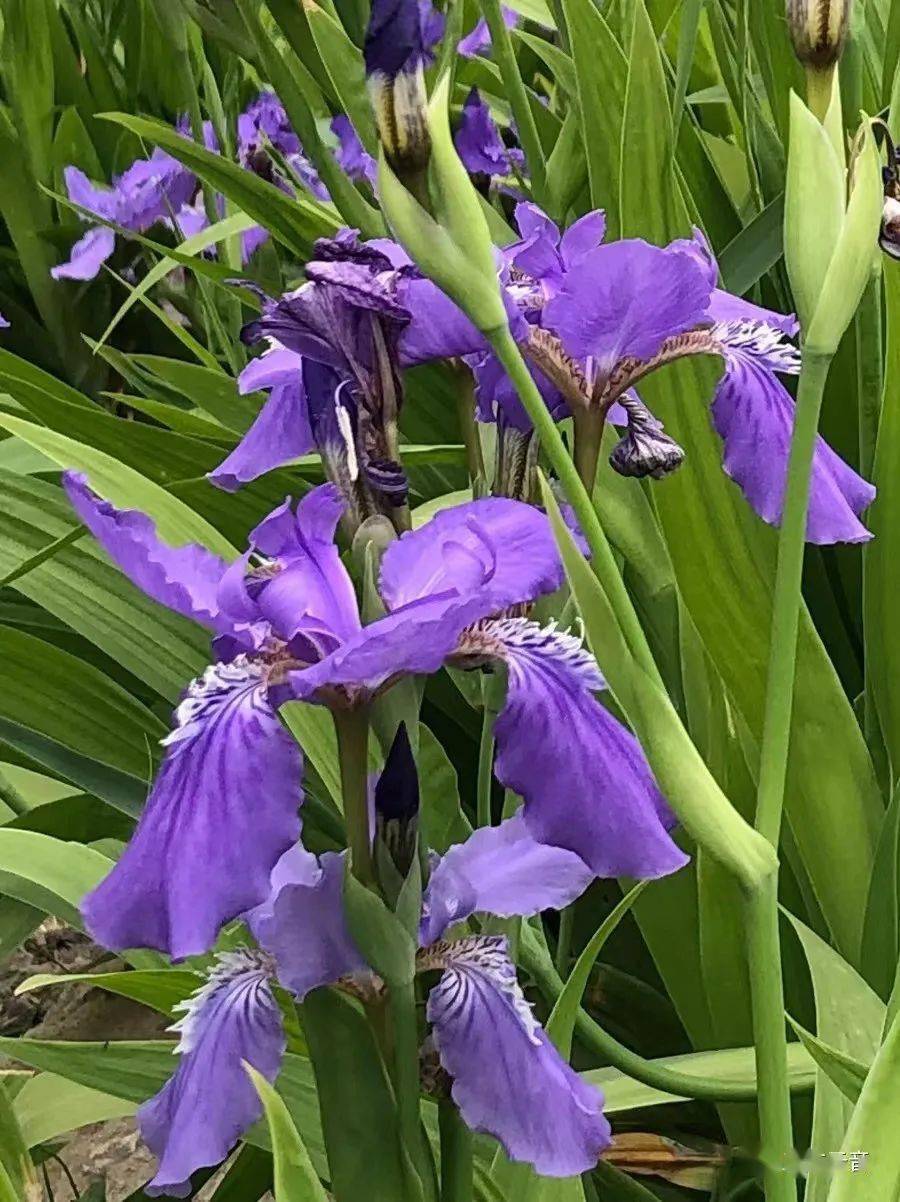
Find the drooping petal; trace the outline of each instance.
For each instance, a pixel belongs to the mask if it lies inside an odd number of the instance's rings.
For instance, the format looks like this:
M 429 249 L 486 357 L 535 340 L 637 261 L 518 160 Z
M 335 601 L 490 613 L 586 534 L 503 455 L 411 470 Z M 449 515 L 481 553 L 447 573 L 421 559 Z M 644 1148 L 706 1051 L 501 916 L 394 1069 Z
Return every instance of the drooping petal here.
M 505 498 L 484 498 L 438 512 L 429 522 L 392 543 L 383 557 L 379 588 L 387 607 L 393 611 L 409 603 L 451 590 L 458 594 L 476 591 L 485 597 L 484 616 L 555 590 L 562 584 L 562 566 L 547 516 L 532 506 Z
M 269 622 L 280 637 L 288 641 L 300 630 L 314 627 L 330 632 L 340 640 L 349 638 L 359 630 L 360 620 L 354 587 L 334 542 L 334 531 L 344 508 L 344 503 L 335 485 L 325 484 L 313 489 L 302 498 L 293 513 L 288 503 L 279 507 L 254 529 L 250 537 L 251 544 L 265 555 L 277 561 L 280 570 L 263 582 L 254 596 L 260 615 Z
M 178 958 L 205 952 L 212 946 L 222 925 L 266 899 L 273 865 L 299 837 L 302 759 L 298 745 L 282 726 L 267 696 L 263 663 L 240 656 L 231 663 L 213 665 L 191 685 L 176 713 L 176 727 L 166 740 L 167 752 L 133 837 L 109 875 L 85 899 L 81 907 L 87 927 L 98 942 L 113 950 L 141 947 L 154 948 Z
M 150 597 L 171 609 L 215 629 L 227 629 L 228 623 L 221 615 L 216 597 L 218 586 L 228 566 L 225 561 L 197 543 L 173 547 L 159 540 L 153 520 L 138 510 L 120 510 L 92 491 L 83 473 L 69 471 L 63 474 L 63 483 L 70 501 L 79 517 L 125 574 Z
M 317 861 L 308 852 L 301 856 L 293 852 L 287 854 L 291 862 L 278 881 L 273 874 L 273 893 L 269 902 L 247 917 L 254 935 L 263 948 L 275 958 L 279 981 L 300 1000 L 312 989 L 332 983 L 351 973 L 368 970 L 347 929 L 343 908 L 343 886 L 346 853 L 326 853 Z
M 481 99 L 477 88 L 473 86 L 463 106 L 460 123 L 454 139 L 456 150 L 468 171 L 474 174 L 508 175 L 521 159 L 521 152 L 516 153 L 505 145 L 489 108 Z
M 723 469 L 739 486 L 752 507 L 764 521 L 777 526 L 781 522 L 794 417 L 794 402 L 776 376 L 761 362 L 743 353 L 726 354 L 726 368 L 712 405 L 713 422 L 724 443 Z M 807 541 L 818 544 L 866 542 L 872 535 L 857 518 L 873 500 L 876 491 L 833 451 L 821 437 L 817 438 L 813 464 L 806 532 Z
M 610 1141 L 610 1127 L 602 1113 L 603 1098 L 599 1091 L 582 1081 L 558 1053 L 534 1018 L 519 988 L 504 937 L 478 937 L 438 946 L 444 953 L 445 972 L 429 996 L 426 1010 L 442 1065 L 453 1079 L 452 1096 L 469 1128 L 492 1135 L 500 1141 L 510 1159 L 530 1163 L 539 1174 L 560 1178 L 591 1170 Z
M 560 335 L 568 353 L 579 359 L 593 358 L 601 373 L 608 371 L 621 357 L 652 358 L 666 338 L 696 326 L 706 319 L 711 289 L 708 279 L 694 256 L 682 250 L 653 246 L 641 240 L 631 239 L 602 244 L 568 268 L 559 290 L 544 307 L 543 324 Z
M 335 156 L 339 165 L 353 180 L 364 180 L 374 186 L 377 174 L 377 165 L 374 158 L 366 151 L 348 116 L 340 113 L 331 120 L 331 129 L 338 140 L 338 149 Z
M 592 657 L 573 636 L 518 618 L 486 623 L 466 636 L 463 646 L 490 656 L 490 640 L 496 640 L 492 655 L 505 661 L 509 675 L 506 702 L 495 724 L 497 779 L 524 798 L 523 818 L 534 839 L 577 853 L 598 877 L 656 878 L 681 868 L 688 860 L 666 832 L 674 823 L 637 740 L 592 695 L 605 685 Z
M 581 895 L 594 878 L 594 873 L 577 854 L 566 849 L 539 842 L 533 837 L 520 812 L 497 826 L 476 829 L 465 842 L 451 847 L 432 870 L 424 898 L 420 940 L 424 946 L 442 938 L 448 927 L 476 912 L 487 912 L 501 917 L 530 916 L 547 909 L 563 909 Z
M 310 423 L 306 395 L 299 372 L 293 382 L 274 387 L 255 420 L 237 446 L 218 467 L 208 474 L 209 481 L 228 492 L 234 491 L 242 485 L 313 450 L 315 445 Z
M 106 226 L 97 226 L 88 230 L 73 246 L 68 260 L 51 268 L 51 276 L 55 279 L 69 279 L 83 281 L 92 280 L 98 275 L 103 264 L 112 255 L 115 248 L 115 232 Z
M 293 383 L 299 377 L 303 363 L 302 356 L 274 342 L 271 347 L 245 367 L 238 377 L 238 389 L 241 396 L 260 390 L 271 389 Z
M 190 1193 L 190 1178 L 197 1169 L 220 1164 L 262 1112 L 262 1105 L 242 1062 L 248 1062 L 271 1082 L 277 1077 L 286 1045 L 281 1014 L 269 984 L 271 969 L 265 957 L 247 949 L 223 954 L 205 986 L 179 1008 L 187 1012 L 176 1028 L 181 1030 L 178 1069 L 161 1091 L 138 1109 L 137 1120 L 143 1138 L 159 1161 L 156 1175 L 145 1188 L 146 1194 L 185 1197 Z

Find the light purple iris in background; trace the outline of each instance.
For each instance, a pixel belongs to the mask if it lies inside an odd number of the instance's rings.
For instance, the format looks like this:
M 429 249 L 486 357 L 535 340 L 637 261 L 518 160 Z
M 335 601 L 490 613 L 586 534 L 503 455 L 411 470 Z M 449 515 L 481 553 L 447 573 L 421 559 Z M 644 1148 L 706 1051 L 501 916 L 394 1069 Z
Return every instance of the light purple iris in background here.
M 666 831 L 674 823 L 636 740 L 594 697 L 605 686 L 595 663 L 574 637 L 507 613 L 562 585 L 563 570 L 547 517 L 520 502 L 490 497 L 451 509 L 393 543 L 383 557 L 379 586 L 387 616 L 362 627 L 352 584 L 331 537 L 343 507 L 335 487 L 323 484 L 303 497 L 294 513 L 287 502 L 253 530 L 247 553 L 230 565 L 196 544 L 174 548 L 161 542 L 150 519 L 137 511 L 119 510 L 92 492 L 81 475 L 68 473 L 64 483 L 77 514 L 131 579 L 151 597 L 214 630 L 217 660 L 188 690 L 178 709 L 162 765 L 134 836 L 110 875 L 85 899 L 83 913 L 91 935 L 108 948 L 152 947 L 179 958 L 209 950 L 223 924 L 265 900 L 272 866 L 299 836 L 301 754 L 278 720 L 277 706 L 293 697 L 343 709 L 368 701 L 404 675 L 434 673 L 447 662 L 464 668 L 505 666 L 508 676 L 507 698 L 496 724 L 496 777 L 523 798 L 521 819 L 533 840 L 575 853 L 595 876 L 655 877 L 676 870 L 687 859 Z
M 492 38 L 485 18 L 480 18 L 471 31 L 459 41 L 457 49 L 461 56 L 467 58 L 489 54 L 492 48 Z M 501 11 L 504 24 L 509 29 L 514 29 L 522 19 L 515 10 L 503 4 Z
M 470 173 L 502 177 L 520 173 L 524 167 L 524 154 L 520 149 L 507 147 L 493 118 L 489 106 L 482 101 L 477 88 L 473 87 L 464 103 L 459 126 L 454 138 L 454 143 L 460 158 Z
M 426 1015 L 441 1064 L 452 1080 L 452 1096 L 469 1127 L 498 1137 L 511 1159 L 527 1162 L 545 1176 L 570 1176 L 592 1168 L 611 1138 L 599 1091 L 582 1081 L 553 1047 L 522 994 L 503 936 L 472 935 L 464 926 L 448 939 L 449 929 L 479 911 L 504 916 L 528 916 L 567 905 L 581 894 L 594 875 L 576 853 L 536 841 L 521 814 L 493 828 L 483 828 L 433 861 L 423 900 L 417 970 L 442 974 L 428 996 Z M 229 952 L 220 959 L 204 987 L 183 1005 L 179 1069 L 159 1094 L 141 1107 L 138 1118 L 144 1138 L 161 1162 L 147 1192 L 185 1195 L 194 1170 L 221 1161 L 262 1110 L 241 1063 L 246 1060 L 273 1081 L 286 1048 L 280 1013 L 271 988 L 275 981 L 301 1001 L 313 988 L 342 982 L 364 992 L 377 983 L 345 925 L 342 897 L 346 853 L 327 853 L 318 859 L 298 845 L 286 853 L 273 870 L 270 896 L 245 918 L 262 951 Z M 379 819 L 415 809 L 418 798 L 415 764 L 402 726 L 374 792 Z
M 364 181 L 374 188 L 377 175 L 377 162 L 365 149 L 348 116 L 340 113 L 331 120 L 331 129 L 338 140 L 338 148 L 335 156 L 340 167 L 355 182 Z

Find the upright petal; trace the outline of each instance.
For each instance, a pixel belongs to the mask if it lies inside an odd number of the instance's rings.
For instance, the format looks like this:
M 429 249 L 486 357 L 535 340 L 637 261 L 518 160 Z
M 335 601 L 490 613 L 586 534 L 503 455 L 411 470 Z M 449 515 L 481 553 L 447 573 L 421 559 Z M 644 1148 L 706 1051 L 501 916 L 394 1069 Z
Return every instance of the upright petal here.
M 645 360 L 654 356 L 666 338 L 706 321 L 711 289 L 702 267 L 694 256 L 682 250 L 656 247 L 641 240 L 624 240 L 603 244 L 578 260 L 566 273 L 558 293 L 547 302 L 542 323 L 560 335 L 569 354 L 582 360 L 591 356 L 603 374 L 624 356 Z
M 656 878 L 681 868 L 688 860 L 666 832 L 674 823 L 636 739 L 592 695 L 605 685 L 592 657 L 574 637 L 520 618 L 485 623 L 465 636 L 462 649 L 501 659 L 509 670 L 506 703 L 494 726 L 497 746 L 495 773 L 500 781 L 524 798 L 523 818 L 535 840 L 576 852 L 598 877 Z
M 90 182 L 84 172 L 74 166 L 67 166 L 63 173 L 69 200 L 101 218 L 111 219 L 115 216 L 117 205 L 117 196 L 115 191 L 107 187 L 98 187 Z
M 237 446 L 218 467 L 207 475 L 210 482 L 223 489 L 230 492 L 268 472 L 312 451 L 315 445 L 310 423 L 306 395 L 299 372 L 293 382 L 274 387 L 255 420 Z
M 389 547 L 382 561 L 379 590 L 389 609 L 395 610 L 414 601 L 450 591 L 460 595 L 477 590 L 485 599 L 484 616 L 512 605 L 528 601 L 560 587 L 563 577 L 560 556 L 546 515 L 530 505 L 506 498 L 484 498 L 441 511 L 417 530 L 406 533 Z
M 603 1098 L 599 1091 L 583 1082 L 558 1053 L 534 1018 L 519 988 L 504 937 L 479 937 L 436 946 L 446 971 L 431 991 L 426 1010 L 442 1065 L 453 1079 L 452 1096 L 469 1128 L 492 1135 L 500 1141 L 510 1159 L 530 1163 L 538 1174 L 560 1178 L 591 1170 L 610 1141 L 610 1127 L 602 1113 Z
M 713 423 L 724 443 L 724 470 L 740 487 L 751 506 L 764 521 L 777 526 L 781 522 L 794 417 L 794 402 L 776 376 L 761 362 L 743 353 L 726 353 L 726 367 L 712 406 Z M 856 543 L 868 540 L 872 536 L 857 518 L 874 499 L 875 489 L 850 468 L 821 438 L 817 437 L 812 470 L 806 537 L 815 544 Z
M 454 139 L 456 150 L 468 171 L 475 174 L 506 175 L 511 172 L 514 157 L 504 143 L 488 105 L 481 99 L 477 88 L 473 86 L 463 106 L 460 123 Z
M 161 541 L 151 518 L 137 510 L 121 510 L 92 491 L 84 474 L 70 471 L 63 474 L 63 483 L 70 501 L 79 517 L 125 574 L 150 597 L 171 609 L 215 629 L 226 628 L 228 624 L 221 615 L 216 597 L 219 584 L 228 566 L 225 561 L 200 545 L 194 544 L 173 547 Z
M 273 892 L 269 902 L 247 916 L 251 929 L 261 946 L 275 958 L 279 981 L 300 1000 L 312 989 L 335 982 L 345 975 L 368 970 L 347 929 L 343 908 L 343 886 L 346 853 L 326 853 L 317 861 L 306 852 L 302 857 L 292 851 L 286 857 L 291 862 L 278 881 L 273 873 Z
M 423 946 L 442 938 L 448 927 L 477 912 L 485 912 L 502 917 L 530 916 L 547 909 L 563 909 L 581 895 L 594 878 L 594 873 L 577 854 L 567 849 L 537 842 L 520 813 L 496 826 L 476 829 L 465 842 L 451 847 L 432 870 L 424 897 L 420 939 Z
M 51 268 L 50 275 L 55 279 L 69 279 L 81 281 L 93 280 L 98 275 L 103 264 L 112 255 L 115 248 L 115 232 L 106 226 L 97 226 L 89 229 L 73 246 L 68 260 Z
M 190 1178 L 197 1169 L 220 1164 L 262 1112 L 262 1105 L 243 1065 L 246 1061 L 272 1082 L 277 1076 L 286 1045 L 281 1014 L 268 982 L 272 971 L 265 957 L 247 949 L 221 955 L 206 984 L 180 1008 L 187 1012 L 176 1026 L 181 1032 L 178 1069 L 162 1091 L 139 1108 L 137 1118 L 142 1137 L 159 1161 L 156 1174 L 144 1192 L 184 1198 L 190 1193 Z
M 267 697 L 264 665 L 241 655 L 231 663 L 213 665 L 191 685 L 176 713 L 176 727 L 166 740 L 166 755 L 136 830 L 123 855 L 103 882 L 86 897 L 81 907 L 87 927 L 98 942 L 113 950 L 140 947 L 154 948 L 179 958 L 208 951 L 225 922 L 263 902 L 269 893 L 271 872 L 279 858 L 299 838 L 302 759 L 299 747 L 282 726 Z
M 460 40 L 457 47 L 458 53 L 465 58 L 472 58 L 478 55 L 486 55 L 492 48 L 492 37 L 485 18 L 481 18 L 469 33 Z M 502 20 L 508 29 L 514 29 L 522 18 L 514 9 L 502 4 L 501 9 Z

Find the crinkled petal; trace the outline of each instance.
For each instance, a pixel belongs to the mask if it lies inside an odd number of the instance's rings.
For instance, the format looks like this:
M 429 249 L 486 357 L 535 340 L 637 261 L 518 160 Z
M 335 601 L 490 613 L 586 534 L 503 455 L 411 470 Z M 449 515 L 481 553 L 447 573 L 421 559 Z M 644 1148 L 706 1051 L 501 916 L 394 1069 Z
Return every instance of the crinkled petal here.
M 658 247 L 633 238 L 604 244 L 586 254 L 567 271 L 557 294 L 544 307 L 543 324 L 560 335 L 568 353 L 581 360 L 592 356 L 601 371 L 608 371 L 621 357 L 632 356 L 645 361 L 653 356 L 666 338 L 696 326 L 706 320 L 711 288 L 704 272 L 694 256 L 682 250 Z
M 269 968 L 258 954 L 243 950 L 223 955 L 204 987 L 180 1007 L 187 1012 L 177 1027 L 182 1030 L 177 1071 L 159 1093 L 140 1107 L 136 1116 L 144 1141 L 159 1160 L 157 1172 L 144 1191 L 151 1195 L 188 1196 L 192 1174 L 199 1168 L 220 1164 L 262 1112 L 262 1104 L 243 1064 L 247 1061 L 271 1082 L 278 1074 L 286 1044 L 280 1010 L 269 985 Z
M 81 907 L 89 931 L 100 944 L 114 950 L 139 947 L 155 948 L 179 959 L 209 950 L 225 922 L 263 902 L 269 893 L 271 872 L 278 859 L 299 838 L 302 758 L 298 745 L 282 726 L 267 697 L 263 665 L 241 655 L 231 663 L 213 665 L 191 685 L 176 713 L 176 727 L 166 740 L 167 752 L 136 830 L 123 855 L 103 882 L 86 897 Z
M 578 898 L 594 878 L 594 874 L 578 855 L 564 848 L 536 841 L 520 813 L 498 825 L 476 829 L 465 842 L 451 847 L 432 870 L 424 899 L 420 941 L 424 946 L 442 938 L 448 927 L 476 912 L 485 912 L 502 917 L 530 916 L 547 909 L 562 909 Z
M 610 1140 L 610 1126 L 602 1114 L 603 1096 L 597 1089 L 583 1082 L 559 1054 L 532 1015 L 518 985 L 503 937 L 478 937 L 447 945 L 447 969 L 428 997 L 427 1012 L 442 1065 L 453 1079 L 452 1096 L 469 1128 L 492 1135 L 500 1141 L 511 1160 L 529 1162 L 539 1174 L 555 1177 L 571 1176 L 592 1169 Z
M 248 916 L 250 927 L 261 946 L 275 957 L 279 981 L 300 1000 L 314 988 L 332 983 L 353 972 L 366 971 L 367 967 L 347 929 L 343 908 L 343 887 L 346 853 L 325 853 L 318 862 L 307 852 L 301 857 L 296 853 L 288 853 L 291 862 L 278 879 L 273 873 L 273 893 L 269 903 Z
M 679 869 L 688 859 L 671 839 L 666 828 L 675 825 L 637 740 L 592 695 L 604 685 L 594 660 L 574 637 L 523 619 L 508 619 L 484 624 L 479 632 L 488 648 L 491 639 L 496 639 L 496 655 L 505 662 L 508 672 L 507 700 L 495 724 L 497 778 L 524 799 L 523 819 L 535 839 L 577 853 L 598 877 L 656 878 Z
M 781 521 L 794 416 L 794 402 L 779 380 L 758 361 L 733 355 L 726 358 L 726 370 L 718 386 L 712 408 L 713 423 L 724 443 L 723 467 L 728 475 L 738 484 L 751 506 L 764 521 L 777 526 Z M 866 542 L 872 535 L 857 518 L 873 500 L 876 490 L 837 455 L 822 438 L 818 437 L 813 461 L 806 535 L 807 541 L 817 544 Z
M 73 166 L 67 166 L 63 174 L 68 196 L 72 202 L 102 218 L 111 219 L 115 217 L 117 205 L 117 195 L 113 189 L 92 184 L 83 171 Z
M 238 445 L 207 478 L 215 485 L 230 492 L 268 472 L 312 451 L 315 445 L 310 423 L 305 391 L 298 371 L 293 382 L 273 388 L 257 417 Z
M 485 615 L 518 603 L 530 601 L 561 586 L 563 577 L 560 557 L 547 517 L 541 511 L 525 503 L 505 498 L 484 498 L 438 512 L 430 521 L 416 530 L 406 533 L 388 547 L 381 564 L 380 593 L 391 611 L 415 601 L 451 590 L 460 594 L 475 590 L 486 595 Z
M 290 640 L 303 624 L 315 619 L 341 639 L 349 638 L 359 630 L 360 620 L 354 587 L 334 542 L 334 531 L 344 508 L 343 500 L 334 484 L 324 484 L 313 489 L 300 500 L 294 514 L 287 504 L 278 508 L 253 530 L 250 537 L 251 544 L 278 562 L 281 569 L 265 583 L 256 596 L 259 612 L 283 639 Z
M 477 88 L 473 86 L 463 106 L 460 124 L 454 139 L 456 150 L 468 171 L 475 174 L 505 175 L 511 172 L 510 153 L 503 141 L 488 105 L 481 99 Z
M 98 275 L 103 264 L 112 255 L 115 248 L 115 234 L 113 230 L 102 225 L 88 230 L 73 246 L 67 261 L 52 268 L 50 274 L 55 279 L 69 279 L 83 281 L 92 280 Z
M 173 547 L 159 540 L 153 520 L 139 511 L 118 509 L 92 491 L 84 474 L 70 471 L 63 474 L 63 483 L 70 501 L 79 517 L 125 574 L 150 597 L 178 613 L 216 629 L 228 629 L 228 621 L 221 615 L 216 597 L 219 584 L 228 566 L 225 561 L 197 543 Z

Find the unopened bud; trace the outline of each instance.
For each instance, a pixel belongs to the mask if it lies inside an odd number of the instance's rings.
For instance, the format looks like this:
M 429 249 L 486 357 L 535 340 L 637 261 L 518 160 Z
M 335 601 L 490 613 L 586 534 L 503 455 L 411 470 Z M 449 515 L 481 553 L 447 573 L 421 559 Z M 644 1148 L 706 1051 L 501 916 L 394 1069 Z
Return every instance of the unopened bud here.
M 900 259 L 900 166 L 898 162 L 897 152 L 887 127 L 883 126 L 887 156 L 887 165 L 881 169 L 884 187 L 884 195 L 879 244 L 882 250 L 894 258 Z
M 794 49 L 798 59 L 806 66 L 819 70 L 824 70 L 834 65 L 840 58 L 847 36 L 852 0 L 787 0 L 787 20 Z
M 660 479 L 679 468 L 685 457 L 685 451 L 665 431 L 662 423 L 636 398 L 625 396 L 619 399 L 628 414 L 628 429 L 609 457 L 610 464 L 618 474 L 629 477 Z
M 431 147 L 427 115 L 427 96 L 424 82 L 423 65 L 426 57 L 422 34 L 420 11 L 417 0 L 374 0 L 364 46 L 364 55 L 368 89 L 380 139 L 386 158 L 400 178 L 422 172 L 428 163 Z

